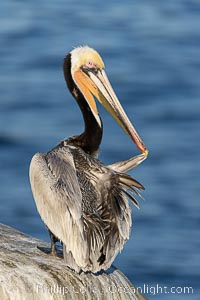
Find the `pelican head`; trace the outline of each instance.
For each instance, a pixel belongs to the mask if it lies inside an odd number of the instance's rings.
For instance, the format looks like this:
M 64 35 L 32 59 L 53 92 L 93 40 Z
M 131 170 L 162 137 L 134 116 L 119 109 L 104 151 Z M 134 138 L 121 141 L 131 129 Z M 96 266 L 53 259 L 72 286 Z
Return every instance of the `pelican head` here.
M 75 84 L 79 90 L 82 94 L 90 109 L 99 126 L 102 126 L 100 117 L 96 106 L 95 97 L 112 116 L 121 127 L 125 133 L 129 135 L 136 145 L 140 151 L 146 155 L 148 155 L 148 151 L 144 143 L 131 123 L 120 103 L 109 81 L 105 72 L 105 66 L 103 61 L 99 54 L 93 49 L 87 46 L 74 48 L 70 53 L 71 57 L 71 76 Z

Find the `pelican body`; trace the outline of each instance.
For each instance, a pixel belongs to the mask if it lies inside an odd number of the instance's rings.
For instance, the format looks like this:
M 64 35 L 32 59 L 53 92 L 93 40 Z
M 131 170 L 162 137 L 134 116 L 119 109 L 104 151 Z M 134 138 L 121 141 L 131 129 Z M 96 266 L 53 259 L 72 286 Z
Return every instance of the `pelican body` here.
M 56 253 L 55 243 L 60 240 L 63 245 L 63 255 L 67 266 L 76 271 L 90 271 L 95 273 L 103 269 L 109 268 L 117 254 L 123 247 L 130 235 L 131 221 L 131 210 L 128 201 L 129 197 L 138 208 L 138 203 L 133 194 L 140 195 L 138 191 L 144 187 L 125 172 L 135 167 L 147 157 L 148 152 L 144 143 L 129 120 L 111 86 L 105 72 L 104 64 L 99 54 L 92 48 L 85 46 L 73 49 L 65 58 L 63 67 L 65 79 L 70 92 L 76 100 L 83 114 L 85 129 L 81 135 L 71 137 L 62 141 L 54 148 L 45 154 L 37 153 L 33 156 L 30 166 L 30 181 L 33 194 L 39 214 L 49 230 L 51 238 L 51 253 Z M 135 157 L 106 166 L 97 159 L 98 152 L 102 137 L 102 122 L 98 112 L 94 97 L 102 104 L 134 142 L 142 153 Z

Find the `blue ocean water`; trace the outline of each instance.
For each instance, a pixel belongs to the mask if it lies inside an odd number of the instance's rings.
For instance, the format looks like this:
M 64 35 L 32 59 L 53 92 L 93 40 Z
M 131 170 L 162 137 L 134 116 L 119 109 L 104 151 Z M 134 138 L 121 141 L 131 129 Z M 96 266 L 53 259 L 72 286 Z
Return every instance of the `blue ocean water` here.
M 104 59 L 108 76 L 124 108 L 148 147 L 150 152 L 148 159 L 130 174 L 145 185 L 146 189 L 144 195 L 146 201 L 141 203 L 140 211 L 133 208 L 133 226 L 131 238 L 115 261 L 115 265 L 122 270 L 135 285 L 144 289 L 148 298 L 169 300 L 188 299 L 199 300 L 200 288 L 200 237 L 199 233 L 200 221 L 200 206 L 199 202 L 200 186 L 200 162 L 199 158 L 200 136 L 200 2 L 193 0 L 170 0 L 166 1 L 146 0 L 97 2 L 89 0 L 83 1 L 37 1 L 7 0 L 0 3 L 0 98 L 0 221 L 21 230 L 26 233 L 48 241 L 48 234 L 36 210 L 29 183 L 28 171 L 31 158 L 35 152 L 46 152 L 64 138 L 81 132 L 83 128 L 83 121 L 78 107 L 66 88 L 62 71 L 63 58 L 73 47 L 87 44 L 98 50 Z M 101 148 L 100 159 L 107 164 L 128 158 L 139 153 L 138 150 L 103 108 L 99 107 L 104 124 L 104 136 Z M 190 293 L 184 292 L 184 287 L 191 287 Z M 158 294 L 153 296 L 157 289 Z

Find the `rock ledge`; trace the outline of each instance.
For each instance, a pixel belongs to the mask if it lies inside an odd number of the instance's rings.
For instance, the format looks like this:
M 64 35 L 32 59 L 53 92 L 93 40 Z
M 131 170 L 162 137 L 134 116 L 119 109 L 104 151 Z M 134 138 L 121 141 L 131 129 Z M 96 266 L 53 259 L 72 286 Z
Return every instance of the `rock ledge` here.
M 146 298 L 136 291 L 134 287 L 121 271 L 113 267 L 106 271 L 99 274 L 84 273 L 78 274 L 67 268 L 62 258 L 56 257 L 51 257 L 37 248 L 39 246 L 45 249 L 49 249 L 49 244 L 35 238 L 26 235 L 6 225 L 0 224 L 0 238 L 1 242 L 0 247 L 0 299 L 5 300 L 22 300 L 27 299 L 32 300 L 71 299 L 80 300 L 84 299 L 99 300 L 115 300 L 122 299 L 145 300 Z

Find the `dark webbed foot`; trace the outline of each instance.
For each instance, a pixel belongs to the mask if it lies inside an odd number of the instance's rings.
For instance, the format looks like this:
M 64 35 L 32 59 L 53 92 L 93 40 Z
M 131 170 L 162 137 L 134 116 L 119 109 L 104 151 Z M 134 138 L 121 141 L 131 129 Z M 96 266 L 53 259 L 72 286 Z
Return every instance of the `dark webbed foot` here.
M 62 246 L 62 242 L 58 240 L 54 234 L 48 229 L 51 241 L 51 246 L 50 248 L 37 246 L 38 249 L 47 254 L 50 255 L 58 257 L 63 258 L 63 255 L 62 248 L 60 249 L 59 245 L 57 250 L 56 243 L 59 242 Z

